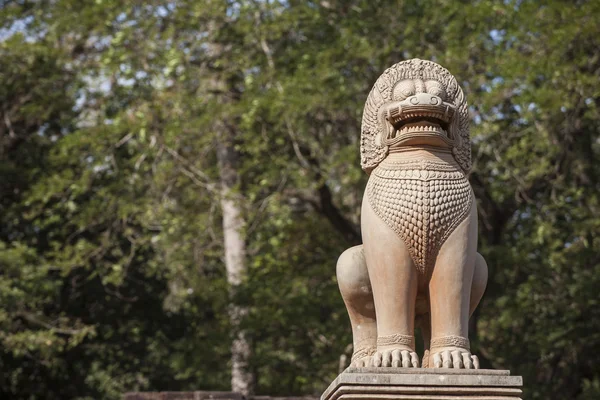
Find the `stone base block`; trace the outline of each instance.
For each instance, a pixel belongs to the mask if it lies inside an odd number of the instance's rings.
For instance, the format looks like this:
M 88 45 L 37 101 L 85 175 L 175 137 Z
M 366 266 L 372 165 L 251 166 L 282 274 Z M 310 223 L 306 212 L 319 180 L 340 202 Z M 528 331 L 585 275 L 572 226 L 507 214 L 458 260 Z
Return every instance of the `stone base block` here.
M 196 391 L 192 392 L 133 392 L 127 393 L 123 396 L 123 400 L 243 400 L 243 396 L 239 393 L 233 392 L 205 391 Z
M 348 368 L 336 378 L 322 395 L 320 400 L 455 400 L 520 400 L 522 395 L 522 376 L 510 376 L 510 372 L 505 370 L 475 370 L 392 368 Z
M 235 392 L 209 391 L 192 391 L 190 392 L 133 392 L 125 393 L 122 399 L 125 400 L 319 400 L 315 397 L 306 396 L 286 397 L 260 396 L 254 396 L 246 398 L 239 393 Z

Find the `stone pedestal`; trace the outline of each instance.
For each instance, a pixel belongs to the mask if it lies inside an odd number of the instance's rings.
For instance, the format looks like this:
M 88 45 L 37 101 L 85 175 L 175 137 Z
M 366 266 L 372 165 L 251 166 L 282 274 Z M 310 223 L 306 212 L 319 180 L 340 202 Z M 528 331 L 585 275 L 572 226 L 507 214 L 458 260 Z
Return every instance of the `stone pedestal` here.
M 348 368 L 336 378 L 321 396 L 321 400 L 442 400 L 520 400 L 522 395 L 522 376 L 510 376 L 510 371 L 504 370 L 475 370 L 392 368 Z

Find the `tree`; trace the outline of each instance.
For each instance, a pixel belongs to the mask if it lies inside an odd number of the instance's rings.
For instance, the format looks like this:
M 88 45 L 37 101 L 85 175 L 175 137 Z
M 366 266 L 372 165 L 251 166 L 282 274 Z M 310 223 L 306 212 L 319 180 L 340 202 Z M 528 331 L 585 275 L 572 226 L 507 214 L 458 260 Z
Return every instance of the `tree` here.
M 246 370 L 255 374 L 256 394 L 318 394 L 337 373 L 340 355 L 350 355 L 350 328 L 334 277 L 334 260 L 346 248 L 360 241 L 359 210 L 366 177 L 359 168 L 358 145 L 362 107 L 373 82 L 387 66 L 410 57 L 434 59 L 454 73 L 464 88 L 473 113 L 474 170 L 470 177 L 479 205 L 481 247 L 490 267 L 489 289 L 472 323 L 473 346 L 484 366 L 509 369 L 524 376 L 527 398 L 596 398 L 600 392 L 600 377 L 593 358 L 598 329 L 595 291 L 599 277 L 598 162 L 598 5 L 592 1 L 562 2 L 504 1 L 455 2 L 437 1 L 174 1 L 166 2 L 52 0 L 1 3 L 1 102 L 0 325 L 2 339 L 0 394 L 12 398 L 118 398 L 123 391 L 144 390 L 229 389 L 233 365 L 231 343 L 239 331 L 252 347 Z M 228 281 L 226 235 L 236 237 L 244 279 Z M 230 304 L 244 307 L 232 322 Z

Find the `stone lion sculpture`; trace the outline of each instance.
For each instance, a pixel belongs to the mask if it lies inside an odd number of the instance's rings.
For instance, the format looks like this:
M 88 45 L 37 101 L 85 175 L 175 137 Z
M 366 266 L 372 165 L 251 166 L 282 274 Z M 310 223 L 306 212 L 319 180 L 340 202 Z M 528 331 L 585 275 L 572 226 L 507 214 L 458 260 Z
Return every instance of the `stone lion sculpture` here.
M 420 367 L 419 358 L 415 351 L 415 326 L 420 328 L 425 348 L 422 367 L 478 369 L 479 361 L 470 351 L 467 322 L 483 295 L 487 281 L 487 264 L 477 250 L 477 213 L 474 195 L 467 178 L 471 164 L 468 108 L 465 97 L 455 78 L 445 68 L 431 61 L 413 59 L 398 63 L 389 68 L 378 78 L 367 99 L 363 115 L 361 137 L 361 163 L 369 178 L 362 204 L 361 226 L 364 244 L 346 250 L 338 259 L 337 274 L 340 290 L 349 313 L 353 334 L 354 353 L 352 359 L 352 366 L 401 367 Z

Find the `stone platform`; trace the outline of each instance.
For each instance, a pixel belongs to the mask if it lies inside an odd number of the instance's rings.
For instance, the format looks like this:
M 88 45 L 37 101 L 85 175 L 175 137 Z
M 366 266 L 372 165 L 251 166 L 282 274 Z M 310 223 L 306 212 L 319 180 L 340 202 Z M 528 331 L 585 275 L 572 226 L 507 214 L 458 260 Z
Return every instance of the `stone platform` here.
M 522 376 L 510 376 L 510 371 L 504 370 L 476 370 L 393 368 L 348 368 L 336 378 L 321 396 L 321 400 L 470 400 L 520 400 L 522 395 Z

